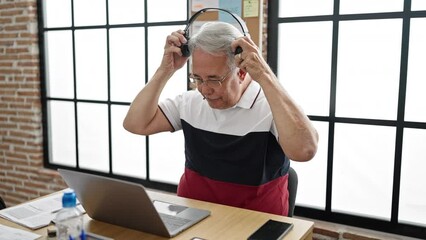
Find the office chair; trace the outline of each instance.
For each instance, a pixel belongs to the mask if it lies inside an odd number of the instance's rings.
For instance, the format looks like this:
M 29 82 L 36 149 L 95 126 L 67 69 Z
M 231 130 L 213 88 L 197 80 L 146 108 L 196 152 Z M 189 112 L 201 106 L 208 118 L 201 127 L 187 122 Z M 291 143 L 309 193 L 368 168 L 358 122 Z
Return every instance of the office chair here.
M 290 166 L 288 173 L 289 174 L 288 178 L 288 182 L 289 202 L 289 206 L 288 217 L 292 217 L 294 213 L 295 203 L 297 192 L 298 183 L 298 179 L 297 172 L 291 167 Z
M 0 196 L 0 210 L 6 208 L 6 205 L 2 198 Z

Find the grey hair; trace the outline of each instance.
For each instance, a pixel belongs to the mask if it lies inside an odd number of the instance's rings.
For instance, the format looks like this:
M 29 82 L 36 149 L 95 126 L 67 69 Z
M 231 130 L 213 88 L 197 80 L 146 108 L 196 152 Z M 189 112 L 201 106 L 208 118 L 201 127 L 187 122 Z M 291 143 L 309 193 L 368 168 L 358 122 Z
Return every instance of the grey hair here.
M 223 54 L 227 55 L 227 63 L 230 68 L 231 69 L 235 68 L 234 55 L 231 48 L 231 44 L 235 39 L 244 36 L 237 28 L 230 24 L 225 22 L 208 22 L 203 25 L 197 33 L 192 36 L 189 40 L 188 45 L 191 52 L 197 48 L 201 49 L 206 52 L 213 55 L 219 55 Z

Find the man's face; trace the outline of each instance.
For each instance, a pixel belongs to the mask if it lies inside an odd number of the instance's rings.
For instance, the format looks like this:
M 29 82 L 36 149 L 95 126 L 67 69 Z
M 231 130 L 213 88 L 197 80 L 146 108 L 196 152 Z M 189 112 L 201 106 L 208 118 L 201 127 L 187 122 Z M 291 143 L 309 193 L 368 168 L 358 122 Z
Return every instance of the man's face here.
M 206 83 L 200 84 L 197 87 L 200 93 L 204 96 L 210 107 L 217 109 L 224 109 L 232 107 L 237 103 L 241 96 L 241 89 L 238 76 L 236 70 L 231 71 L 227 63 L 227 55 L 214 56 L 204 52 L 196 48 L 192 54 L 192 74 L 197 77 L 202 79 L 204 81 L 211 79 L 223 79 L 220 85 L 216 87 L 209 86 Z

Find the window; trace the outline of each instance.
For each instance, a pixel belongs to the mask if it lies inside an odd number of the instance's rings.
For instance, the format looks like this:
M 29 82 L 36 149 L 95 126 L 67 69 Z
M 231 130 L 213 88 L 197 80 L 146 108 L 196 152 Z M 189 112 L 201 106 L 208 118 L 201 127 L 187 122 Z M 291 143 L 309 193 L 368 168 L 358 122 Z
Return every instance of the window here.
M 426 8 L 425 1 L 415 0 L 285 0 L 269 2 L 268 39 L 268 60 L 281 82 L 314 122 L 320 136 L 319 151 L 310 163 L 291 163 L 299 175 L 299 186 L 295 214 L 303 216 L 415 237 L 423 237 L 426 230 L 426 193 L 422 184 L 426 181 L 421 171 L 426 165 L 423 143 L 426 139 L 426 122 L 425 107 L 426 99 L 423 92 L 426 87 L 426 72 L 424 66 L 426 51 Z
M 268 2 L 268 61 L 285 87 L 311 118 L 320 135 L 319 149 L 314 159 L 307 163 L 291 162 L 299 176 L 296 215 L 422 238 L 426 228 L 426 191 L 422 184 L 426 179 L 422 171 L 426 166 L 426 157 L 422 143 L 426 141 L 426 100 L 424 93 L 426 74 L 424 66 L 426 59 L 426 0 L 282 0 Z M 130 134 L 122 128 L 122 121 L 133 98 L 149 79 L 160 62 L 166 35 L 177 29 L 183 29 L 187 20 L 188 2 L 184 0 L 167 1 L 163 0 L 38 0 L 41 17 L 40 34 L 42 83 L 45 90 L 43 97 L 45 146 L 46 167 L 68 167 L 141 182 L 150 187 L 175 191 L 184 164 L 183 139 L 182 133 L 163 133 L 145 137 Z M 167 85 L 161 98 L 171 97 L 187 89 L 187 69 L 183 69 L 177 72 Z
M 183 135 L 179 134 L 164 133 L 148 137 L 130 134 L 121 125 L 131 102 L 157 68 L 161 60 L 166 35 L 173 31 L 184 28 L 187 20 L 188 4 L 186 0 L 173 1 L 159 0 L 95 0 L 91 1 L 77 0 L 40 0 L 40 13 L 43 17 L 40 27 L 40 45 L 43 50 L 42 67 L 43 84 L 46 90 L 43 98 L 45 125 L 47 167 L 67 167 L 135 180 L 163 189 L 175 190 L 181 173 L 178 169 L 184 169 Z M 160 98 L 172 97 L 187 89 L 186 77 L 187 70 L 184 66 L 170 81 Z M 153 157 L 157 161 L 150 161 Z

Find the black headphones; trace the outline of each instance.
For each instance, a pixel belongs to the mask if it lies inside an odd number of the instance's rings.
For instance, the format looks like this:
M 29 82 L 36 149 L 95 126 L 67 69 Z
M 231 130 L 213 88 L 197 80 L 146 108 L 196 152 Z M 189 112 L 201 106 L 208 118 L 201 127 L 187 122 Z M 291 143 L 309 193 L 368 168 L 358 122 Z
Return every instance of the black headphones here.
M 195 13 L 188 21 L 187 25 L 184 30 L 184 34 L 185 38 L 189 41 L 190 37 L 189 36 L 189 29 L 193 21 L 194 22 L 198 16 L 208 11 L 222 11 L 227 13 L 231 15 L 238 23 L 239 24 L 244 35 L 245 37 L 248 33 L 248 30 L 246 25 L 244 22 L 238 15 L 231 12 L 227 10 L 219 8 L 204 8 Z M 180 47 L 183 56 L 188 57 L 192 54 L 191 53 L 187 42 Z M 242 52 L 242 48 L 238 46 L 235 51 L 235 54 L 238 54 Z

